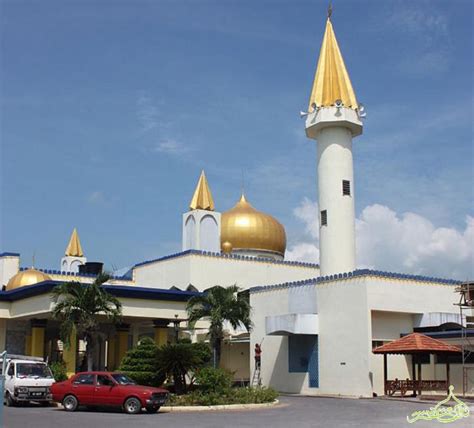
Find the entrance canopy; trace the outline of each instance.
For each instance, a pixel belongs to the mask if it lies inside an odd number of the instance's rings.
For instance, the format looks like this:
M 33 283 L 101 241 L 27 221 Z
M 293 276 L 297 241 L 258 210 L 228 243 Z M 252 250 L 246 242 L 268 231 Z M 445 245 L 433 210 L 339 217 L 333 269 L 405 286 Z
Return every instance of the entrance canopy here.
M 378 347 L 373 350 L 373 353 L 378 354 L 415 354 L 428 353 L 433 354 L 460 353 L 462 349 L 457 346 L 448 344 L 440 340 L 429 337 L 420 333 L 413 333 L 399 339 Z

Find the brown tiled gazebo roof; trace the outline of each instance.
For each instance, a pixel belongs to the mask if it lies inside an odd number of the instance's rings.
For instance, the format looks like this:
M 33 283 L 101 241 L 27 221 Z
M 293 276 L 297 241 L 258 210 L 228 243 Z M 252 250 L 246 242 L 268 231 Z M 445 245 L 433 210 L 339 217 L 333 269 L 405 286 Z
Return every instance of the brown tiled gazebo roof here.
M 440 340 L 432 338 L 423 334 L 417 333 L 413 333 L 399 339 L 378 347 L 373 350 L 373 353 L 378 354 L 407 354 L 430 353 L 435 354 L 458 353 L 462 352 L 458 346 L 448 344 Z

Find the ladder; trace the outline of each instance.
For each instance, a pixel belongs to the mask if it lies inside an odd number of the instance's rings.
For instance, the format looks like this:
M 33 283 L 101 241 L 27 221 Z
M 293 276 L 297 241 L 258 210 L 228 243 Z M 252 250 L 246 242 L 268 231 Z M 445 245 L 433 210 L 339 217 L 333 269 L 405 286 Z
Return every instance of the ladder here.
M 254 371 L 251 383 L 250 387 L 251 386 L 261 386 L 261 369 L 260 365 L 256 365 Z

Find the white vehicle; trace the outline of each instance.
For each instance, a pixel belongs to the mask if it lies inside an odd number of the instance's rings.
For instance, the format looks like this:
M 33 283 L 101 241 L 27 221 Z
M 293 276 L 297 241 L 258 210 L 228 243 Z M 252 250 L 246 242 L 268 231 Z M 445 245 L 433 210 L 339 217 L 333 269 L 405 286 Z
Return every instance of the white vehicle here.
M 14 406 L 19 403 L 38 402 L 44 405 L 50 405 L 52 398 L 50 387 L 55 382 L 51 371 L 42 358 L 12 355 L 8 355 L 7 360 L 5 378 L 5 398 L 7 406 Z

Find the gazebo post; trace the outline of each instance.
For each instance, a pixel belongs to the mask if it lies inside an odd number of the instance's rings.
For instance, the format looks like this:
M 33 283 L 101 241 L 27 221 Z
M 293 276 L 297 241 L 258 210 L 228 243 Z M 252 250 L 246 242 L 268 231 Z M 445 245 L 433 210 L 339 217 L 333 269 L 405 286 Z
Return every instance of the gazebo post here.
M 417 394 L 416 393 L 416 377 L 415 358 L 415 354 L 413 354 L 411 355 L 412 365 L 412 371 L 413 389 L 413 395 Z
M 387 385 L 388 375 L 387 358 L 387 354 L 383 354 L 384 360 L 384 395 L 387 395 Z
M 446 368 L 447 384 L 447 391 L 449 394 L 450 380 L 450 368 L 449 359 L 448 361 L 449 356 L 447 356 Z
M 421 396 L 422 384 L 422 374 L 421 357 L 420 360 L 418 362 L 418 395 Z

